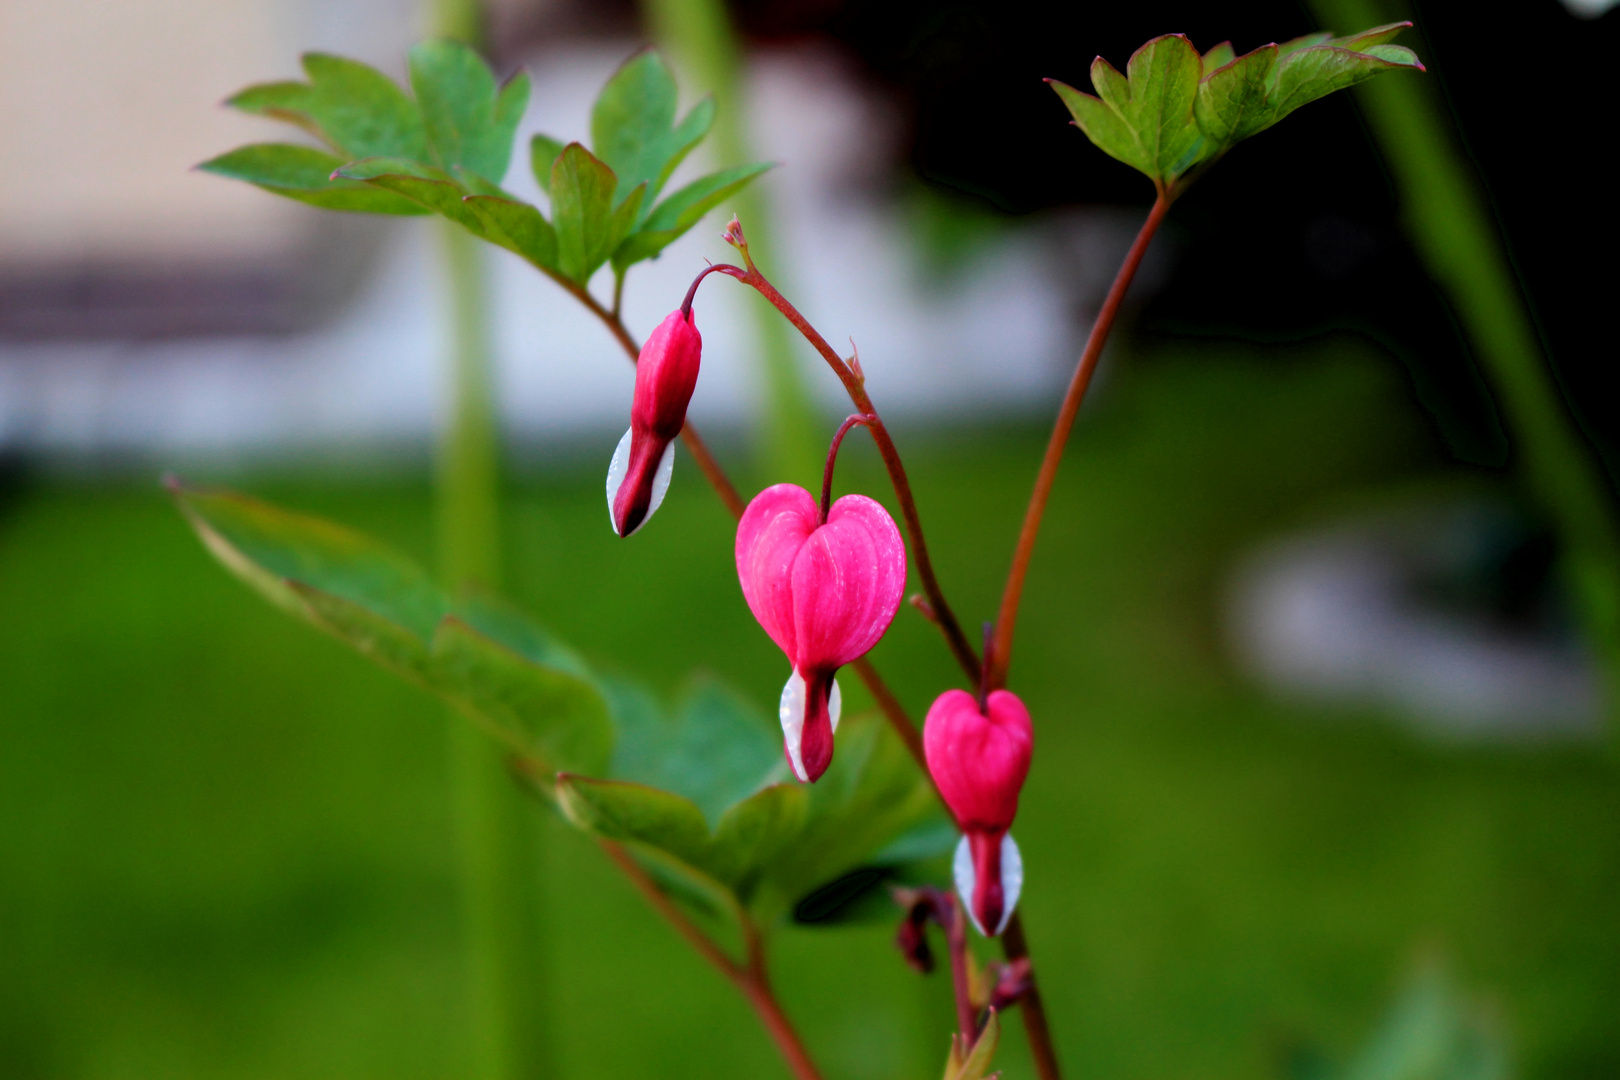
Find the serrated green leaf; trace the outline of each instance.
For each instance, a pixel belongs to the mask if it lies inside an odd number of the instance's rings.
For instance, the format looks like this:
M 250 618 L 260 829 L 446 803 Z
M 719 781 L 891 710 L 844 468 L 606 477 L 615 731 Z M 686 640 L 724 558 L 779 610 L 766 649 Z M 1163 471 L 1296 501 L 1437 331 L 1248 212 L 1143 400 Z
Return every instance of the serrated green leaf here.
M 540 664 L 482 634 L 460 618 L 453 616 L 441 620 L 433 637 L 430 682 L 436 689 L 502 730 L 520 733 L 529 752 L 553 769 L 599 773 L 606 768 L 613 748 L 613 733 L 605 701 L 586 677 Z
M 1192 115 L 1204 61 L 1184 35 L 1165 35 L 1151 40 L 1134 52 L 1123 76 L 1100 56 L 1092 64 L 1091 77 L 1098 96 L 1093 98 L 1054 80 L 1048 80 L 1068 107 L 1076 123 L 1101 150 L 1144 173 L 1163 189 L 1199 160 L 1205 142 Z
M 1115 159 L 1140 171 L 1151 174 L 1151 165 L 1134 133 L 1122 116 L 1100 99 L 1084 93 L 1058 80 L 1048 79 L 1048 83 L 1067 106 L 1076 126 L 1082 130 L 1093 144 Z M 1097 65 L 1107 66 L 1099 57 L 1093 68 L 1093 80 L 1095 86 Z
M 1193 110 L 1202 69 L 1202 59 L 1184 35 L 1166 35 L 1151 40 L 1134 53 L 1127 64 L 1127 77 L 1130 93 L 1130 106 L 1122 111 L 1164 183 L 1168 184 L 1196 161 L 1202 137 L 1194 121 Z
M 259 115 L 298 124 L 318 137 L 325 137 L 314 119 L 314 88 L 308 83 L 291 80 L 251 85 L 226 99 L 226 105 L 251 115 Z
M 1278 56 L 1285 56 L 1303 49 L 1323 44 L 1332 38 L 1331 32 L 1325 31 L 1319 31 L 1292 39 L 1277 45 Z
M 605 262 L 612 249 L 607 245 L 615 228 L 613 196 L 617 180 L 610 168 L 596 158 L 579 143 L 570 143 L 554 162 L 551 189 L 553 225 L 557 235 L 559 271 L 566 277 L 582 285 L 587 283 L 592 273 Z
M 499 184 L 509 166 L 513 137 L 529 96 L 529 80 L 521 71 L 497 91 L 494 73 L 474 49 L 460 42 L 445 40 L 419 43 L 409 53 L 410 77 L 435 162 L 452 173 L 467 172 Z
M 427 146 L 421 115 L 417 107 L 394 81 L 363 62 L 312 51 L 301 58 L 314 90 L 315 118 L 328 138 L 352 157 L 385 156 L 425 158 Z
M 686 865 L 701 870 L 707 860 L 711 837 L 701 811 L 691 800 L 660 789 L 628 781 L 600 779 L 564 774 L 557 779 L 557 793 L 560 806 L 570 821 L 587 832 L 609 840 L 639 844 L 674 857 Z
M 760 175 L 775 166 L 767 163 L 735 167 L 705 176 L 672 193 L 649 214 L 640 229 L 628 237 L 613 254 L 613 266 L 620 273 L 634 263 L 657 256 L 664 248 L 691 229 L 708 213 Z
M 530 149 L 531 169 L 541 190 L 549 196 L 551 192 L 552 169 L 555 162 L 564 149 L 564 144 L 546 135 L 536 134 L 531 138 Z
M 252 86 L 228 99 L 227 104 L 240 110 L 297 123 L 352 159 L 373 156 L 425 158 L 428 152 L 422 119 L 415 103 L 387 76 L 361 62 L 322 53 L 308 53 L 301 59 L 310 83 L 284 82 Z
M 809 806 L 805 824 L 789 851 L 766 868 L 754 907 L 766 916 L 782 915 L 810 893 L 870 861 L 888 843 L 937 810 L 937 797 L 905 748 L 878 715 L 866 714 L 845 718 L 838 729 L 833 763 L 818 782 L 809 786 Z
M 433 660 L 431 648 L 418 634 L 367 605 L 314 587 L 296 579 L 285 579 L 281 584 L 302 602 L 302 610 L 297 613 L 344 642 L 381 666 L 431 688 L 433 684 Z
M 558 801 L 571 823 L 598 837 L 655 851 L 726 887 L 739 903 L 746 902 L 765 866 L 780 858 L 802 829 L 808 797 L 803 787 L 793 783 L 767 786 L 729 808 L 712 833 L 696 803 L 675 793 L 631 781 L 599 779 L 565 773 L 557 782 Z
M 691 799 L 701 809 L 707 822 L 716 828 L 728 809 L 785 774 L 780 732 L 770 718 L 713 677 L 699 676 L 689 683 L 674 709 L 668 715 L 655 698 L 637 686 L 622 680 L 604 681 L 619 733 L 611 776 L 665 789 Z
M 1233 145 L 1275 122 L 1272 109 L 1268 102 L 1269 78 L 1278 53 L 1277 45 L 1269 45 L 1255 50 L 1212 71 L 1200 82 L 1195 110 L 1196 121 L 1208 141 L 1208 152 L 1211 157 L 1222 153 Z
M 611 757 L 613 733 L 606 704 L 579 660 L 514 611 L 484 600 L 453 606 L 420 567 L 357 532 L 234 493 L 187 490 L 171 485 L 179 507 L 212 555 L 273 603 L 339 638 L 379 664 L 443 696 L 528 761 L 541 786 L 556 768 L 603 769 Z
M 1352 86 L 1383 72 L 1403 69 L 1422 70 L 1422 65 L 1411 51 L 1402 47 L 1374 43 L 1365 53 L 1333 44 L 1313 46 L 1280 57 L 1273 70 L 1271 92 L 1268 99 L 1274 123 L 1300 107 L 1336 91 Z
M 649 48 L 630 58 L 607 82 L 593 106 L 591 125 L 592 150 L 618 177 L 614 201 L 623 202 L 638 184 L 647 183 L 646 205 L 648 209 L 680 162 L 705 135 L 713 121 L 713 101 L 704 98 L 676 127 L 677 86 L 661 55 Z
M 1202 61 L 1202 70 L 1204 77 L 1221 67 L 1233 61 L 1237 57 L 1231 41 L 1223 41 L 1203 54 Z
M 506 238 L 502 233 L 498 240 L 485 219 L 464 201 L 470 192 L 445 170 L 415 161 L 393 158 L 367 158 L 345 165 L 336 171 L 335 176 L 365 182 L 375 187 L 398 194 L 461 225 L 482 238 L 497 243 Z
M 478 195 L 465 197 L 465 204 L 483 219 L 486 232 L 492 241 L 525 258 L 544 271 L 555 272 L 559 268 L 556 232 L 535 206 L 512 199 Z
M 784 855 L 797 840 L 806 820 L 809 799 L 808 788 L 795 782 L 769 785 L 731 807 L 721 818 L 713 838 L 709 860 L 715 876 L 735 889 L 741 901 L 747 904 L 764 868 Z
M 326 209 L 400 215 L 419 215 L 428 212 L 426 208 L 393 193 L 356 181 L 330 179 L 330 174 L 344 163 L 344 159 L 307 146 L 270 143 L 245 146 L 198 165 L 200 171 L 252 183 L 270 192 Z
M 289 511 L 258 499 L 228 491 L 201 491 L 170 484 L 177 504 L 212 554 L 230 570 L 286 611 L 304 615 L 303 600 L 286 583 L 295 581 L 373 611 L 417 636 L 425 645 L 440 619 L 448 613 L 448 604 L 429 576 L 411 561 L 355 531 L 318 518 Z
M 1409 20 L 1383 25 L 1352 35 L 1332 39 L 1327 43 L 1356 51 L 1362 51 L 1391 41 L 1402 32 L 1413 25 Z

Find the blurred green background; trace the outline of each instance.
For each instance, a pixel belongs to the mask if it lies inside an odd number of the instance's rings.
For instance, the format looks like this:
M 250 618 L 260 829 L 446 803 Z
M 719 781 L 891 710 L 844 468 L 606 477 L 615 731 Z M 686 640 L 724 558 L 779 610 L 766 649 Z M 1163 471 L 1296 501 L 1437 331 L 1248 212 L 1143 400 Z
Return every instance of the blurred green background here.
M 1275 348 L 1141 346 L 1114 356 L 1103 396 L 1089 407 L 1064 468 L 1032 572 L 1013 680 L 1037 719 L 1038 752 L 1017 829 L 1030 871 L 1023 909 L 1068 1075 L 1080 1078 L 1269 1078 L 1303 1044 L 1342 1060 L 1363 1043 L 1417 955 L 1438 951 L 1460 983 L 1490 1001 L 1523 1077 L 1620 1076 L 1619 792 L 1610 756 L 1597 744 L 1450 746 L 1422 742 L 1385 717 L 1281 705 L 1233 673 L 1218 635 L 1219 594 L 1233 559 L 1262 536 L 1400 493 L 1489 488 L 1499 480 L 1455 464 L 1442 452 L 1397 363 L 1357 337 Z M 44 484 L 14 475 L 0 500 L 0 980 L 0 1077 L 448 1077 L 462 1074 L 459 959 L 442 706 L 262 603 L 210 560 L 151 479 Z M 564 638 L 671 691 L 695 668 L 718 672 L 763 705 L 775 700 L 785 665 L 746 611 L 734 578 L 731 523 L 685 458 L 657 526 L 622 544 L 606 528 L 598 463 L 528 461 L 509 491 L 510 591 Z M 556 824 L 545 866 L 553 1046 L 560 1076 L 786 1076 L 742 1001 L 671 932 L 582 837 Z M 935 1076 L 951 1021 L 946 981 L 914 975 L 876 927 L 782 932 L 773 955 L 780 992 L 830 1077 Z M 992 610 L 1044 433 L 1038 426 L 928 430 L 899 429 L 944 585 L 965 616 Z M 426 487 L 305 473 L 229 475 L 232 485 L 364 529 L 428 561 L 431 531 Z M 915 715 L 956 675 L 932 628 L 906 609 L 873 657 Z M 839 487 L 886 491 L 868 443 L 854 440 Z M 1008 1078 L 1030 1075 L 1020 1034 L 1001 1057 Z

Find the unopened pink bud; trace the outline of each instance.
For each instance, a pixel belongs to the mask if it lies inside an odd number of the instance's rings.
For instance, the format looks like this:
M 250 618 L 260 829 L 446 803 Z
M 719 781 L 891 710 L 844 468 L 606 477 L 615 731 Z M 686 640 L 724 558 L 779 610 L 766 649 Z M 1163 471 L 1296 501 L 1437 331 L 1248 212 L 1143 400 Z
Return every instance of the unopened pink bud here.
M 786 655 L 793 669 L 779 707 L 787 758 L 799 780 L 814 781 L 824 773 L 833 754 L 833 735 L 839 719 L 840 697 L 834 676 L 838 668 L 859 658 L 876 645 L 892 621 L 903 595 L 906 572 L 905 548 L 896 524 L 879 503 L 860 495 L 846 495 L 833 504 L 824 524 L 815 498 L 797 485 L 779 484 L 762 491 L 748 506 L 738 526 L 735 554 L 742 591 L 756 619 Z
M 684 427 L 686 411 L 698 377 L 701 354 L 701 337 L 694 324 L 690 307 L 674 311 L 648 336 L 638 359 L 630 427 L 621 440 L 611 462 L 607 482 L 607 497 L 614 531 L 623 538 L 640 528 L 658 507 L 668 489 L 673 466 L 673 441 Z
M 1013 693 L 1003 690 L 991 691 L 981 711 L 979 699 L 961 689 L 943 692 L 927 713 L 922 740 L 931 776 L 964 834 L 954 862 L 958 889 L 978 929 L 991 936 L 1001 933 L 1017 902 L 1023 877 L 1021 855 L 1008 832 L 1016 815 L 1019 794 L 1031 764 L 1033 732 L 1028 710 Z

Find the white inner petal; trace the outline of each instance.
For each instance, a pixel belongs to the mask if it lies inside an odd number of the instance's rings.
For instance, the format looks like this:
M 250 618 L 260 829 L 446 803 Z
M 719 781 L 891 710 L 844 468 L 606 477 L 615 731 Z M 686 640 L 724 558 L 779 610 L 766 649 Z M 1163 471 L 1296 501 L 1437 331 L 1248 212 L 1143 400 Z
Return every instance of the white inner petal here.
M 618 493 L 627 476 L 633 433 L 627 428 L 616 449 L 610 464 L 606 487 L 607 500 L 610 512 L 610 522 L 617 533 L 618 526 L 614 514 Z M 632 535 L 644 526 L 661 504 L 671 484 L 675 450 L 674 442 L 667 444 L 655 472 L 648 508 L 640 521 L 626 536 Z
M 779 717 L 794 776 L 808 783 L 808 775 L 802 761 L 801 742 L 806 713 L 807 695 L 806 682 L 795 669 L 784 687 L 779 704 Z M 829 695 L 828 708 L 831 729 L 836 732 L 841 714 L 841 693 L 838 683 L 834 678 Z
M 972 902 L 976 887 L 976 875 L 967 835 L 962 835 L 953 857 L 953 874 L 957 891 L 962 905 L 974 927 L 984 936 L 984 930 L 973 910 Z
M 1004 903 L 1001 919 L 994 932 L 996 936 L 1001 934 L 1007 925 L 1021 895 L 1024 873 L 1020 850 L 1010 833 L 1004 835 L 1001 847 L 1001 868 Z M 976 885 L 976 875 L 968 839 L 964 834 L 959 843 L 953 856 L 953 874 L 958 894 L 973 926 L 983 935 L 988 936 L 973 910 L 972 901 Z
M 614 509 L 618 491 L 624 481 L 627 474 L 632 436 L 631 430 L 627 428 L 612 457 L 606 483 L 607 500 L 610 513 L 610 522 L 616 534 L 618 530 L 617 522 L 614 516 Z
M 1004 835 L 1001 847 L 1001 864 L 1004 899 L 1004 909 L 1000 923 L 996 929 L 996 934 L 1000 935 L 1005 929 L 1017 905 L 1021 892 L 1024 876 L 1024 870 L 1020 851 L 1010 832 Z
M 675 454 L 675 443 L 672 441 L 667 444 L 658 464 L 654 477 L 649 505 L 641 523 L 632 532 L 638 531 L 651 517 L 661 504 L 670 486 Z
M 801 739 L 805 715 L 806 685 L 804 680 L 795 669 L 785 685 L 779 702 L 779 717 L 791 766 L 795 776 L 801 781 L 809 781 L 801 756 Z

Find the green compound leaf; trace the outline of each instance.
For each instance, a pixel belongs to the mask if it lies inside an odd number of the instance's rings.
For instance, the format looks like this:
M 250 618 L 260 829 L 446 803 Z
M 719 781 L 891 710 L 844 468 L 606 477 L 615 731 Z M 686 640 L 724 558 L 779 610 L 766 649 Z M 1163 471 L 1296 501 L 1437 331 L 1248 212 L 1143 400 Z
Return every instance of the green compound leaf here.
M 1230 41 L 1225 41 L 1215 46 L 1202 55 L 1202 69 L 1204 73 L 1212 72 L 1235 59 L 1236 53 Z
M 281 82 L 252 86 L 227 99 L 227 104 L 242 111 L 296 123 L 351 159 L 372 156 L 394 156 L 422 159 L 428 158 L 426 135 L 418 106 L 387 76 L 365 64 L 342 57 L 311 52 L 301 58 L 309 83 Z
M 528 771 L 542 781 L 559 769 L 602 771 L 611 758 L 613 731 L 606 703 L 577 658 L 517 613 L 484 600 L 453 606 L 419 566 L 357 532 L 231 492 L 191 490 L 171 483 L 176 502 L 209 551 L 231 571 L 278 606 L 342 640 L 381 665 L 443 696 L 525 760 Z
M 409 56 L 410 77 L 434 159 L 445 169 L 458 176 L 466 172 L 498 184 L 509 166 L 513 137 L 529 98 L 530 84 L 526 73 L 520 72 L 498 90 L 493 72 L 477 52 L 461 42 L 443 40 L 421 43 L 411 49 Z
M 1383 43 L 1410 23 L 1400 23 L 1297 50 L 1280 57 L 1275 67 L 1268 103 L 1274 114 L 1274 123 L 1303 105 L 1387 71 L 1404 69 L 1423 70 L 1422 64 L 1410 49 Z
M 630 229 L 646 190 L 645 184 L 637 185 L 616 208 L 613 201 L 617 180 L 612 170 L 578 143 L 570 143 L 553 163 L 550 194 L 558 248 L 557 262 L 559 271 L 564 277 L 583 285 L 623 241 Z
M 557 273 L 558 261 L 556 234 L 536 208 L 517 199 L 478 175 L 464 171 L 457 178 L 438 168 L 407 160 L 374 158 L 354 162 L 339 169 L 335 175 L 367 183 L 410 200 L 463 226 L 475 236 L 520 255 L 547 273 Z
M 808 796 L 797 784 L 771 784 L 730 807 L 712 832 L 700 809 L 691 800 L 671 792 L 629 781 L 596 779 L 564 773 L 557 780 L 558 802 L 571 822 L 593 835 L 658 853 L 725 886 L 740 903 L 746 903 L 762 868 L 778 857 L 800 831 Z
M 1237 142 L 1275 123 L 1273 111 L 1267 102 L 1270 77 L 1279 52 L 1279 46 L 1269 45 L 1255 50 L 1216 69 L 1200 83 L 1195 112 L 1197 123 L 1211 143 L 1212 154 L 1219 154 Z
M 766 163 L 734 167 L 705 176 L 672 193 L 653 210 L 639 230 L 627 238 L 613 254 L 614 269 L 621 273 L 632 264 L 658 255 L 667 246 L 691 229 L 708 213 L 774 166 Z
M 564 149 L 564 143 L 543 134 L 536 134 L 531 138 L 530 151 L 531 169 L 538 184 L 545 194 L 550 195 L 553 164 Z
M 482 220 L 486 232 L 480 234 L 523 257 L 545 272 L 558 271 L 558 248 L 555 230 L 534 206 L 509 198 L 472 194 L 463 199 L 468 208 Z
M 769 717 L 713 677 L 699 676 L 690 681 L 672 710 L 665 711 L 660 702 L 633 683 L 620 680 L 604 680 L 619 735 L 611 775 L 666 790 L 688 798 L 699 807 L 710 827 L 716 827 L 729 809 L 764 786 L 787 778 L 779 728 Z
M 1326 33 L 1315 33 L 1278 45 L 1266 45 L 1207 73 L 1200 85 L 1195 116 L 1210 145 L 1209 157 L 1218 156 L 1237 142 L 1265 130 L 1302 105 L 1386 71 L 1404 68 L 1422 71 L 1422 65 L 1410 50 L 1386 43 L 1411 23 L 1396 23 L 1337 40 Z
M 667 65 L 657 52 L 648 48 L 632 57 L 607 82 L 592 108 L 591 137 L 594 152 L 619 178 L 614 199 L 622 202 L 643 181 L 648 185 L 643 206 L 648 210 L 675 169 L 706 134 L 714 118 L 714 103 L 706 97 L 676 126 L 677 85 Z
M 196 166 L 201 171 L 252 183 L 270 192 L 326 209 L 401 215 L 419 215 L 429 212 L 426 208 L 399 195 L 351 180 L 331 180 L 331 174 L 344 163 L 344 159 L 307 146 L 267 143 L 242 147 Z
M 1104 152 L 1150 177 L 1162 193 L 1173 197 L 1195 167 L 1207 166 L 1241 140 L 1265 130 L 1302 105 L 1388 70 L 1424 69 L 1412 51 L 1388 42 L 1411 23 L 1396 23 L 1337 39 L 1324 31 L 1236 56 L 1229 42 L 1222 42 L 1201 57 L 1182 35 L 1168 35 L 1151 40 L 1132 55 L 1124 76 L 1099 56 L 1090 68 L 1095 97 L 1055 80 L 1047 80 L 1067 106 L 1077 126 Z
M 613 733 L 604 699 L 583 675 L 558 666 L 548 666 L 481 633 L 467 622 L 452 615 L 440 621 L 433 637 L 431 679 L 434 688 L 463 707 L 473 718 L 485 721 L 499 732 L 521 732 L 524 747 L 534 756 L 554 766 L 599 772 L 606 767 L 612 753 Z
M 913 861 L 932 860 L 944 874 L 940 852 L 955 844 L 954 829 L 941 842 L 936 799 L 901 743 L 878 718 L 852 715 L 841 723 L 832 766 L 816 785 L 792 783 L 782 754 L 780 731 L 769 718 L 711 679 L 697 679 L 671 713 L 635 684 L 614 680 L 602 681 L 618 733 L 611 778 L 567 777 L 559 781 L 559 801 L 570 821 L 591 834 L 630 845 L 647 866 L 679 871 L 674 899 L 694 881 L 711 883 L 729 898 L 727 904 L 689 906 L 690 913 L 711 916 L 732 907 L 768 924 L 792 910 L 816 884 L 842 893 L 818 906 L 822 922 L 849 921 L 843 910 L 886 880 L 907 880 L 897 869 Z M 863 866 L 871 870 L 853 888 L 839 881 Z
M 790 911 L 802 898 L 868 864 L 891 842 L 938 811 L 937 797 L 906 749 L 878 714 L 865 714 L 845 718 L 837 733 L 833 762 L 821 779 L 809 788 L 809 811 L 803 828 L 783 856 L 766 868 L 753 908 L 773 917 Z
M 1103 151 L 1146 174 L 1162 190 L 1198 161 L 1203 140 L 1192 114 L 1203 60 L 1184 35 L 1166 35 L 1150 40 L 1131 56 L 1124 76 L 1099 56 L 1090 68 L 1096 99 L 1055 81 L 1051 83 L 1069 108 L 1075 122 Z

